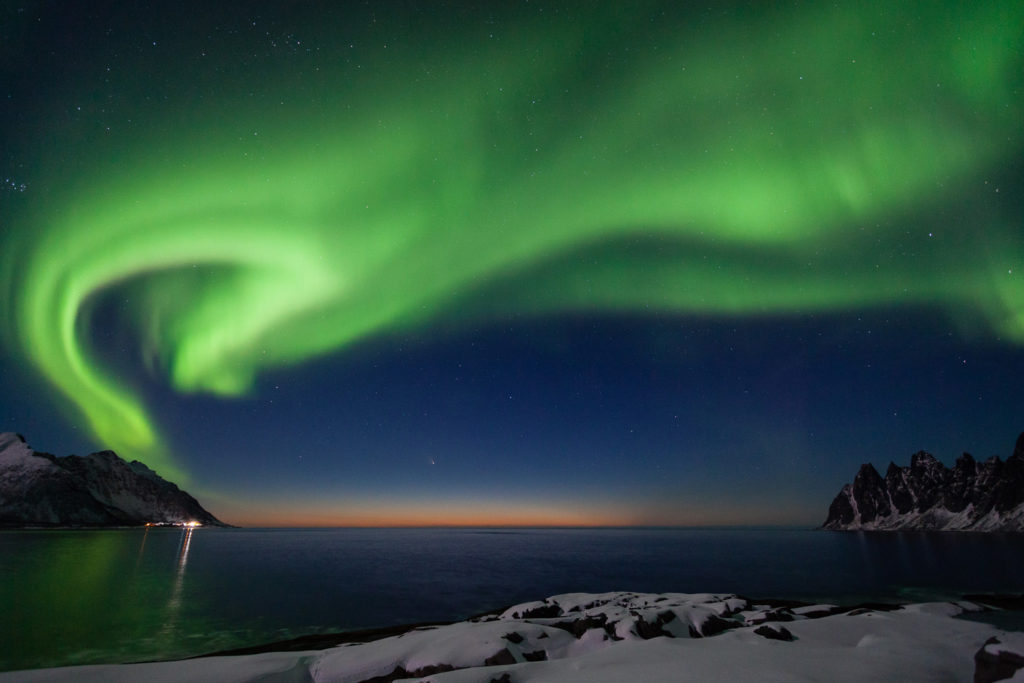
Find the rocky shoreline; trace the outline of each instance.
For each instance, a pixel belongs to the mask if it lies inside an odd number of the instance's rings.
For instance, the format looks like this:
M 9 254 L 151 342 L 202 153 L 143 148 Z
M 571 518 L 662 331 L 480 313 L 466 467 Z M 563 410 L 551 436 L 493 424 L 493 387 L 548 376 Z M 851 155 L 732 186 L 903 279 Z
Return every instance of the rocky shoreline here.
M 618 592 L 599 594 L 567 593 L 450 624 L 424 624 L 307 637 L 172 662 L 67 667 L 0 674 L 0 682 L 172 680 L 177 681 L 329 681 L 339 683 L 388 683 L 401 680 L 433 681 L 437 683 L 575 681 L 800 680 L 1003 680 L 1024 667 L 1024 634 L 957 616 L 1024 606 L 1023 596 L 971 596 L 973 600 L 911 604 L 867 604 L 848 606 L 751 599 L 736 595 Z

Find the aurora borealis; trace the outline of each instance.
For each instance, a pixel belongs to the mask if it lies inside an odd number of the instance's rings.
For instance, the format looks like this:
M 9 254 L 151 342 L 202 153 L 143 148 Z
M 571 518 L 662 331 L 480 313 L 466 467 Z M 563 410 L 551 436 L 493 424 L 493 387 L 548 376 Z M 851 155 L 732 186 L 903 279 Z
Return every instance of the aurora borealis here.
M 390 519 L 375 507 L 407 510 L 404 521 L 443 507 L 449 520 L 471 522 L 484 500 L 512 520 L 566 520 L 549 482 L 576 480 L 605 523 L 636 507 L 633 521 L 687 521 L 672 501 L 725 488 L 735 422 L 763 431 L 781 405 L 800 404 L 799 423 L 762 442 L 768 481 L 851 470 L 854 450 L 827 467 L 792 455 L 834 447 L 794 435 L 834 428 L 872 434 L 867 444 L 895 444 L 876 458 L 900 457 L 906 448 L 1004 448 L 1019 429 L 1024 401 L 1006 374 L 1024 365 L 1024 227 L 1021 220 L 1023 6 L 1016 2 L 764 7 L 741 3 L 711 9 L 651 3 L 604 6 L 519 2 L 497 7 L 445 3 L 314 10 L 267 3 L 222 6 L 102 3 L 75 11 L 41 2 L 3 11 L 4 68 L 2 234 L 0 245 L 4 357 L 16 386 L 0 407 L 52 429 L 71 450 L 106 447 L 227 500 L 262 498 L 264 509 L 282 511 L 297 498 L 317 501 L 318 522 Z M 937 375 L 970 357 L 970 376 L 940 379 L 950 414 L 929 413 L 911 425 L 880 424 L 876 409 L 891 397 L 932 401 Z M 634 410 L 644 444 L 604 438 L 608 413 Z M 516 486 L 480 486 L 481 462 L 517 461 Z M 681 482 L 637 504 L 648 479 L 617 488 L 631 467 Z M 338 477 L 294 473 L 294 449 L 317 461 L 321 474 L 348 462 Z M 531 412 L 516 413 L 480 397 L 531 396 Z M 249 442 L 282 424 L 288 453 Z M 799 382 L 783 374 L 779 351 L 801 357 Z M 766 387 L 759 399 L 723 399 L 750 382 Z M 885 356 L 888 377 L 865 372 L 863 358 Z M 819 408 L 821 395 L 846 396 L 835 416 Z M 966 409 L 955 403 L 981 394 L 1001 404 Z M 596 474 L 580 464 L 579 448 L 605 462 Z M 284 384 L 292 409 L 264 404 Z M 595 385 L 617 389 L 616 400 L 593 399 Z M 358 501 L 345 514 L 332 512 L 331 500 Z M 862 320 L 885 321 L 868 342 Z M 747 351 L 740 359 L 723 355 L 733 342 Z M 951 433 L 926 434 L 926 426 L 950 425 Z M 747 519 L 726 511 L 709 521 Z M 520 420 L 529 437 L 508 432 Z

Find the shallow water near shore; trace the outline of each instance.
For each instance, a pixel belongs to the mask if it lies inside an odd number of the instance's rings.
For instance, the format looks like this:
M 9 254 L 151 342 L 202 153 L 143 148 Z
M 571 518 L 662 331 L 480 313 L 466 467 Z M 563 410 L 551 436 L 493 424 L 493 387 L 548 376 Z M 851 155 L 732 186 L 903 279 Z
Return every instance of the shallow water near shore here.
M 224 529 L 202 528 L 191 532 L 174 529 L 70 531 L 7 531 L 0 534 L 0 670 L 183 657 L 313 634 L 409 623 L 452 621 L 516 603 L 561 593 L 624 590 L 648 592 L 713 592 L 847 604 L 866 601 L 908 602 L 958 597 L 966 593 L 1024 591 L 1017 567 L 1024 566 L 1024 535 L 909 532 L 841 533 L 788 528 L 640 529 Z

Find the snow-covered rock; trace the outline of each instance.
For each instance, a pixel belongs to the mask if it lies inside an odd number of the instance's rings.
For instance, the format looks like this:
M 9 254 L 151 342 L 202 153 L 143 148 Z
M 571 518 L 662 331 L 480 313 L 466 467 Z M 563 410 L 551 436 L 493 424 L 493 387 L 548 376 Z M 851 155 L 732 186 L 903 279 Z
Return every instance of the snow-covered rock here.
M 989 638 L 982 647 L 975 655 L 975 683 L 981 683 L 1012 679 L 1017 681 L 1024 671 L 1024 633 L 1012 632 Z
M 884 479 L 870 463 L 861 466 L 852 484 L 845 485 L 833 501 L 823 528 L 833 530 L 954 530 L 977 531 L 1024 531 L 1024 432 L 1018 439 L 1013 454 L 1005 462 L 995 456 L 979 463 L 967 452 L 958 458 L 953 468 L 948 468 L 928 453 L 922 451 L 912 455 L 910 467 L 899 467 L 890 462 Z
M 413 628 L 399 635 L 360 643 L 349 642 L 323 651 L 275 652 L 231 657 L 217 656 L 174 662 L 92 666 L 0 673 L 0 683 L 132 681 L 311 681 L 326 683 L 387 683 L 398 680 L 430 681 L 436 683 L 501 683 L 737 680 L 784 681 L 942 680 L 999 680 L 990 676 L 1014 670 L 1024 646 L 1019 634 L 1003 632 L 988 624 L 954 618 L 963 611 L 981 609 L 972 603 L 932 603 L 879 609 L 756 603 L 735 595 L 606 593 L 561 595 L 513 607 L 498 614 L 443 626 Z M 770 612 L 784 624 L 751 622 Z
M 223 525 L 191 496 L 138 461 L 127 463 L 111 451 L 103 451 L 83 457 L 75 456 L 59 457 L 34 451 L 19 434 L 0 432 L 0 526 L 118 526 L 150 523 L 179 524 L 193 521 L 206 525 Z

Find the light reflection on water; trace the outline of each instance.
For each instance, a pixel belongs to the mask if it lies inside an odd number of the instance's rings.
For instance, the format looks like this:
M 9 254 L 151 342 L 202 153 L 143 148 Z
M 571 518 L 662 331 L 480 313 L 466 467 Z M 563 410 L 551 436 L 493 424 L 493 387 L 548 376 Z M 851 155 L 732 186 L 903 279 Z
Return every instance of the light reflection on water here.
M 189 551 L 194 530 L 192 527 L 184 527 L 181 531 L 181 538 L 179 545 L 177 564 L 172 588 L 166 609 L 166 619 L 160 635 L 164 638 L 171 638 L 176 630 L 181 608 L 183 586 Z M 144 547 L 145 541 L 144 535 L 142 544 Z
M 146 542 L 150 529 L 150 525 L 145 525 L 142 540 L 140 544 L 136 566 L 141 562 L 144 552 Z
M 515 603 L 573 591 L 716 592 L 848 603 L 870 600 L 915 601 L 957 597 L 968 592 L 1024 592 L 1024 535 L 921 533 L 837 533 L 795 529 L 517 529 L 515 533 L 485 533 L 472 529 L 148 529 L 139 530 L 0 532 L 0 670 L 69 664 L 175 658 L 294 637 L 302 634 L 420 622 L 455 620 Z

